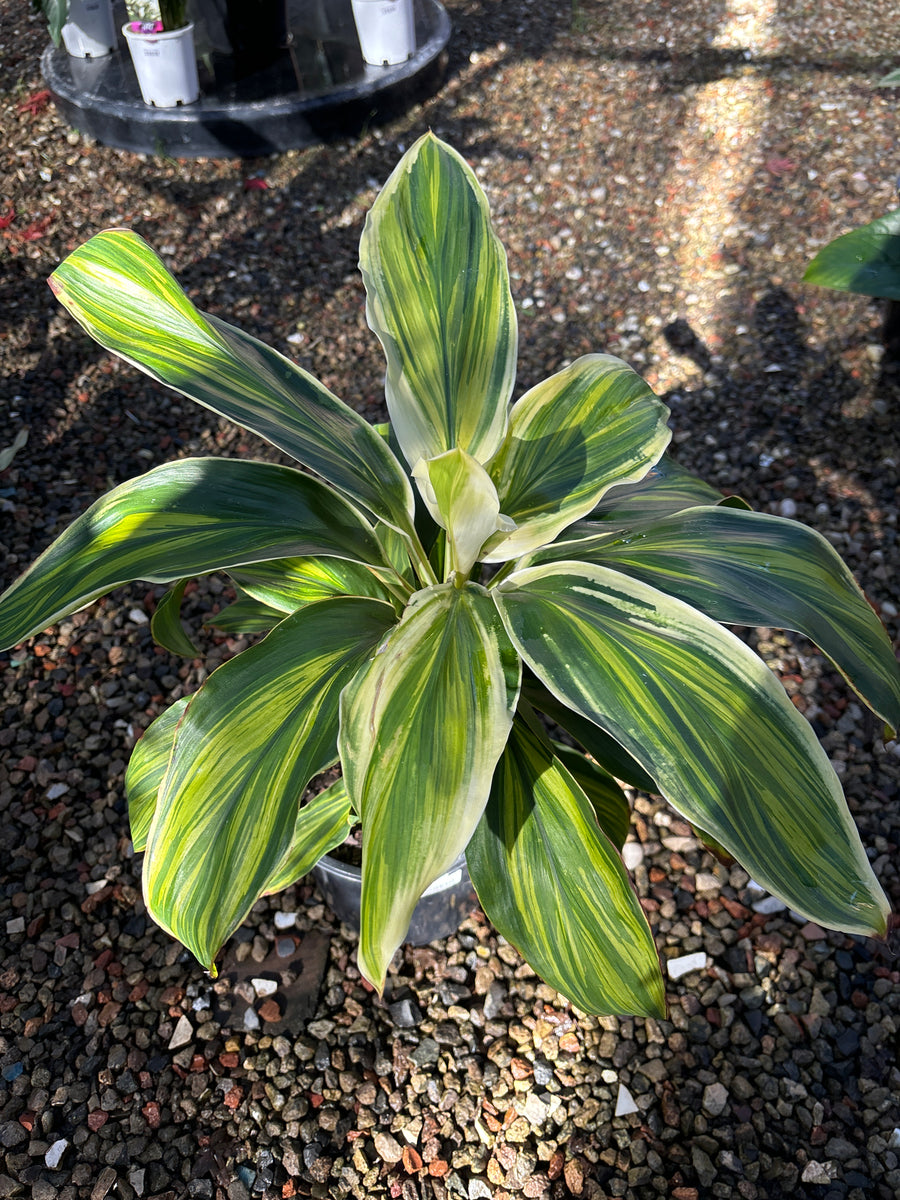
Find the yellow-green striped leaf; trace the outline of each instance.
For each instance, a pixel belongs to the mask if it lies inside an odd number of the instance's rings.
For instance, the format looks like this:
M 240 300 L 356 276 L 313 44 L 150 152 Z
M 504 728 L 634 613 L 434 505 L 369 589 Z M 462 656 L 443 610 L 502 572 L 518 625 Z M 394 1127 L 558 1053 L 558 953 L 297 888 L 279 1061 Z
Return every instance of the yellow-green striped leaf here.
M 493 771 L 509 732 L 519 687 L 519 662 L 486 591 L 470 583 L 461 589 L 444 584 L 420 591 L 404 617 L 344 693 L 341 702 L 340 756 L 351 802 L 361 816 L 363 855 L 359 969 L 380 990 L 392 955 L 406 935 L 415 904 L 425 890 L 463 851 L 486 803 Z
M 213 971 L 214 956 L 268 885 L 291 848 L 300 798 L 310 779 L 336 761 L 339 694 L 395 621 L 393 608 L 377 600 L 336 597 L 310 606 L 284 619 L 265 639 L 217 669 L 196 693 L 179 726 L 147 841 L 143 875 L 145 901 L 152 918 L 186 945 L 204 966 Z
M 800 632 L 821 648 L 866 702 L 893 729 L 900 727 L 900 671 L 887 633 L 838 554 L 820 534 L 802 524 L 771 515 L 721 507 L 696 507 L 665 517 L 637 535 L 578 552 L 577 559 L 610 566 L 672 594 L 727 625 L 774 626 Z
M 137 579 L 162 583 L 262 559 L 299 555 L 325 555 L 379 562 L 382 552 L 373 531 L 361 514 L 325 484 L 294 469 L 259 462 L 206 458 L 168 463 L 110 490 L 74 522 L 0 598 L 0 649 L 12 646 L 116 587 Z
M 637 580 L 599 566 L 565 562 L 519 571 L 492 592 L 510 635 L 526 662 L 549 690 L 568 705 L 609 732 L 649 772 L 673 807 L 723 845 L 760 883 L 800 913 L 826 926 L 856 933 L 884 934 L 889 907 L 866 857 L 834 771 L 807 722 L 790 703 L 773 673 L 735 636 L 693 608 Z
M 498 489 L 501 509 L 515 524 L 513 532 L 496 534 L 488 544 L 482 560 L 490 562 L 510 560 L 553 540 L 561 531 L 590 512 L 611 487 L 642 478 L 658 459 L 672 436 L 666 425 L 667 410 L 640 376 L 614 355 L 587 355 L 530 390 L 513 407 L 506 439 L 489 468 Z
M 665 1016 L 665 992 L 658 959 L 648 924 L 618 854 L 596 823 L 587 797 L 544 738 L 518 716 L 495 774 L 489 802 L 466 852 L 468 868 L 482 907 L 494 926 L 519 950 L 539 975 L 579 1008 L 590 1013 Z
M 180 618 L 180 609 L 188 579 L 181 580 L 159 600 L 150 622 L 151 634 L 158 644 L 172 653 L 191 658 L 198 656 L 200 651 L 185 631 Z
M 446 543 L 449 552 L 446 577 L 453 571 L 468 575 L 475 563 L 486 540 L 499 529 L 510 531 L 513 523 L 501 516 L 496 488 L 485 468 L 464 451 L 456 448 L 434 458 L 420 460 L 413 471 L 423 499 L 436 523 L 447 531 Z
M 345 595 L 362 596 L 390 602 L 392 596 L 365 564 L 347 559 L 305 557 L 255 562 L 228 571 L 229 575 L 251 597 L 284 614 L 293 612 L 310 603 L 333 596 Z
M 494 455 L 503 437 L 515 374 L 517 322 L 509 286 L 505 252 L 491 227 L 487 201 L 471 168 L 458 153 L 430 133 L 420 138 L 401 159 L 368 213 L 360 245 L 360 266 L 367 292 L 367 319 L 384 348 L 387 361 L 386 398 L 394 433 L 410 466 L 459 446 L 483 464 Z
M 616 849 L 620 851 L 626 840 L 630 826 L 631 811 L 626 796 L 615 780 L 609 773 L 578 750 L 558 742 L 553 742 L 553 753 L 582 790 L 589 801 L 597 822 L 603 832 Z
M 49 277 L 55 295 L 93 338 L 157 380 L 257 434 L 307 466 L 379 518 L 408 531 L 413 515 L 412 491 L 403 471 L 386 443 L 365 420 L 326 389 L 315 378 L 260 341 L 217 318 L 199 312 L 152 249 L 138 236 L 129 230 L 109 230 L 98 234 L 74 251 Z
M 589 514 L 590 523 L 601 522 L 605 528 L 621 525 L 628 528 L 654 520 L 685 508 L 700 505 L 716 505 L 723 501 L 722 493 L 688 471 L 665 452 L 641 480 L 611 488 Z M 581 522 L 574 528 L 582 529 Z
M 655 795 L 659 790 L 655 782 L 615 739 L 594 723 L 573 710 L 541 684 L 528 669 L 523 674 L 522 695 L 532 706 L 564 730 L 606 771 L 615 778 L 638 790 Z
M 298 810 L 290 848 L 266 883 L 265 893 L 274 893 L 282 890 L 305 876 L 320 859 L 345 841 L 354 823 L 348 792 L 342 776 Z
M 268 632 L 284 618 L 284 613 L 248 596 L 244 596 L 230 604 L 206 620 L 204 624 L 228 634 L 251 634 Z
M 166 772 L 174 743 L 176 730 L 191 697 L 183 697 L 170 706 L 151 723 L 133 749 L 125 777 L 125 787 L 133 848 L 137 852 L 143 851 L 156 806 L 158 791 Z

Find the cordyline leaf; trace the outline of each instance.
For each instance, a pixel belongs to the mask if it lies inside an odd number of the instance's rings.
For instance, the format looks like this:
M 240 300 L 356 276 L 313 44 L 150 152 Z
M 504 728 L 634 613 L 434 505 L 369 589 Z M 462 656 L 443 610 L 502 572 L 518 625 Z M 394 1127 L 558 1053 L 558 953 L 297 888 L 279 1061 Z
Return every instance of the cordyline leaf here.
M 359 966 L 363 975 L 380 990 L 392 955 L 406 936 L 414 907 L 425 889 L 452 864 L 464 849 L 486 803 L 493 771 L 509 732 L 519 687 L 519 662 L 485 589 L 469 584 L 461 589 L 444 584 L 422 591 L 372 659 L 345 690 L 341 702 L 340 748 L 343 771 L 353 806 L 361 816 L 363 856 Z
M 512 530 L 512 522 L 502 517 L 496 489 L 487 471 L 472 456 L 457 448 L 432 459 L 421 459 L 413 471 L 423 499 L 436 523 L 446 530 L 449 553 L 448 577 L 451 570 L 467 576 L 473 567 L 486 540 L 499 529 Z
M 468 868 L 482 907 L 494 926 L 521 952 L 538 974 L 579 1008 L 590 1013 L 665 1016 L 665 993 L 657 954 L 648 924 L 617 852 L 597 826 L 587 797 L 542 736 L 518 716 L 494 776 L 489 802 L 466 851 Z
M 884 935 L 889 908 L 864 853 L 837 778 L 809 725 L 788 700 L 773 673 L 731 633 L 691 607 L 639 581 L 598 566 L 569 562 L 527 569 L 512 576 L 492 592 L 512 639 L 535 675 L 566 704 L 607 730 L 652 776 L 673 807 L 723 845 L 764 886 L 810 920 L 849 932 Z
M 264 891 L 269 894 L 281 891 L 306 875 L 320 859 L 345 841 L 354 823 L 349 797 L 343 778 L 339 778 L 298 810 L 290 848 L 267 881 Z
M 611 488 L 589 514 L 589 523 L 601 522 L 606 526 L 624 524 L 628 527 L 661 517 L 688 507 L 720 504 L 723 499 L 722 493 L 688 471 L 666 452 L 642 479 L 637 482 Z M 573 528 L 581 529 L 582 522 Z
M 379 561 L 382 553 L 373 531 L 360 513 L 323 483 L 296 470 L 265 463 L 203 457 L 166 464 L 120 485 L 99 499 L 67 529 L 0 598 L 0 649 L 14 645 L 118 586 L 136 580 L 163 583 L 261 559 L 310 554 Z
M 577 783 L 588 799 L 599 827 L 617 850 L 621 851 L 629 831 L 631 814 L 627 799 L 621 789 L 612 776 L 578 750 L 560 743 L 553 742 L 553 753 Z
M 523 674 L 522 695 L 532 706 L 571 735 L 590 756 L 610 775 L 632 787 L 651 794 L 656 794 L 659 790 L 655 782 L 624 748 L 612 737 L 593 722 L 580 715 L 545 688 L 527 669 Z
M 206 620 L 204 624 L 228 634 L 251 634 L 268 632 L 284 618 L 284 613 L 250 597 L 241 597 Z
M 579 561 L 595 562 L 622 571 L 687 602 L 718 621 L 728 624 L 779 627 L 799 632 L 819 646 L 873 710 L 895 730 L 900 724 L 900 674 L 887 633 L 850 573 L 830 544 L 817 532 L 797 522 L 775 516 L 727 508 L 696 507 L 674 514 L 642 529 L 639 535 L 578 552 Z
M 360 266 L 367 292 L 367 320 L 384 348 L 387 361 L 386 396 L 393 431 L 410 466 L 459 446 L 483 464 L 494 455 L 503 437 L 515 374 L 517 322 L 509 287 L 505 251 L 491 228 L 487 201 L 471 168 L 457 152 L 430 133 L 420 138 L 401 159 L 368 213 L 360 245 Z
M 177 728 L 191 697 L 183 697 L 170 706 L 151 723 L 133 749 L 125 777 L 125 785 L 132 842 L 135 852 L 143 851 L 156 806 L 158 791 L 166 772 L 174 743 Z
M 839 237 L 822 248 L 811 262 L 803 277 L 804 282 L 865 295 L 900 301 L 900 208 Z
M 293 612 L 310 603 L 333 596 L 345 595 L 360 596 L 391 601 L 391 595 L 367 566 L 360 562 L 330 557 L 322 558 L 304 557 L 288 559 L 276 559 L 249 564 L 229 570 L 229 575 L 245 592 L 256 600 L 284 614 Z
M 322 601 L 284 619 L 264 640 L 219 667 L 195 694 L 177 730 L 174 749 L 158 795 L 156 810 L 147 840 L 143 877 L 145 902 L 152 918 L 182 942 L 212 972 L 215 955 L 280 869 L 291 848 L 300 798 L 310 779 L 336 761 L 339 693 L 396 620 L 393 608 L 377 600 L 338 598 Z
M 150 625 L 153 638 L 158 644 L 172 653 L 192 658 L 200 654 L 199 650 L 183 628 L 180 618 L 180 608 L 186 586 L 190 579 L 181 580 L 161 598 L 151 619 Z
M 309 374 L 260 341 L 214 317 L 198 311 L 152 249 L 139 236 L 127 230 L 108 230 L 95 236 L 68 256 L 49 278 L 53 293 L 94 339 L 157 380 L 256 433 L 314 471 L 378 517 L 403 530 L 410 529 L 413 511 L 412 489 L 393 453 L 368 423 Z
M 501 509 L 517 526 L 510 534 L 497 534 L 487 545 L 482 561 L 495 562 L 513 559 L 551 541 L 564 529 L 590 512 L 611 487 L 641 478 L 656 463 L 672 436 L 665 423 L 668 411 L 641 377 L 617 357 L 599 354 L 586 356 L 530 390 L 513 407 L 506 439 L 489 469 L 497 486 Z

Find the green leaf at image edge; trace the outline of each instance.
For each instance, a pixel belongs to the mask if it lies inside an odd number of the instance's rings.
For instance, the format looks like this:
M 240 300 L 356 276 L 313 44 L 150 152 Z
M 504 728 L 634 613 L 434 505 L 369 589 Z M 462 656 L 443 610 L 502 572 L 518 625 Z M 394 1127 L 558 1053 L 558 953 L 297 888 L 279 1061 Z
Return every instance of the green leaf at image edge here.
M 666 1013 L 664 984 L 650 929 L 618 854 L 596 824 L 588 799 L 542 735 L 518 716 L 495 774 L 487 807 L 466 852 L 467 865 L 480 902 L 488 918 L 547 982 L 585 1012 L 600 1014 L 633 1014 L 664 1018 Z

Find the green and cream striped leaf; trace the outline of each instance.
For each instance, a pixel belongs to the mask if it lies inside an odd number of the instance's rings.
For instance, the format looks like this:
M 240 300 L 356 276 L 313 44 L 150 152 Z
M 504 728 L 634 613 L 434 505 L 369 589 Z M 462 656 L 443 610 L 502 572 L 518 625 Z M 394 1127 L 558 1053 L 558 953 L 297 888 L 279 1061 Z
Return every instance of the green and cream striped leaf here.
M 187 696 L 180 699 L 155 718 L 133 749 L 125 776 L 125 786 L 131 835 L 134 850 L 139 853 L 145 849 L 147 837 L 155 810 L 158 792 L 166 772 L 174 743 L 177 727 L 191 698 Z
M 195 695 L 181 721 L 147 841 L 143 875 L 145 901 L 152 918 L 182 942 L 214 974 L 214 956 L 276 874 L 291 848 L 300 798 L 310 779 L 336 761 L 339 694 L 396 620 L 393 608 L 377 600 L 342 597 L 322 601 L 284 619 L 266 638 L 216 670 Z
M 570 562 L 519 571 L 492 592 L 508 630 L 525 661 L 546 686 L 566 704 L 607 730 L 651 775 L 673 807 L 723 845 L 763 885 L 797 911 L 827 927 L 854 933 L 884 934 L 889 908 L 863 850 L 836 776 L 808 723 L 788 700 L 776 677 L 738 638 L 695 609 L 639 581 L 602 567 Z
M 183 627 L 180 618 L 180 609 L 188 579 L 181 580 L 159 600 L 150 622 L 151 634 L 156 643 L 175 654 L 191 658 L 197 657 L 200 652 Z
M 512 408 L 507 436 L 489 469 L 498 489 L 501 509 L 517 526 L 512 532 L 498 534 L 489 542 L 481 559 L 490 562 L 511 560 L 553 540 L 560 532 L 590 512 L 611 487 L 642 478 L 658 459 L 672 436 L 665 423 L 668 411 L 641 377 L 617 357 L 597 354 L 583 357 L 527 392 Z
M 486 540 L 500 529 L 510 531 L 513 523 L 501 516 L 496 488 L 485 468 L 463 450 L 456 448 L 434 458 L 420 460 L 413 472 L 423 499 L 436 523 L 447 532 L 448 560 L 446 578 L 454 571 L 467 576 L 473 567 Z
M 610 842 L 620 851 L 627 838 L 630 827 L 631 811 L 626 797 L 621 788 L 610 774 L 575 748 L 553 741 L 553 752 L 582 790 L 589 801 L 598 825 Z
M 157 380 L 257 434 L 308 467 L 380 519 L 409 531 L 413 512 L 412 490 L 403 470 L 385 442 L 368 423 L 309 374 L 260 341 L 217 318 L 199 312 L 153 250 L 133 232 L 119 229 L 99 233 L 69 255 L 50 277 L 50 286 L 59 300 L 95 340 Z
M 504 249 L 492 230 L 487 202 L 473 171 L 457 152 L 429 132 L 414 144 L 397 165 L 368 214 L 360 245 L 360 267 L 366 287 L 368 323 L 382 344 L 387 360 L 386 396 L 393 431 L 410 467 L 458 446 L 483 464 L 493 457 L 503 438 L 515 374 L 517 320 L 510 290 Z
M 723 501 L 722 493 L 689 472 L 666 452 L 640 481 L 611 488 L 589 514 L 589 522 L 601 522 L 604 527 L 640 525 L 686 508 L 701 505 L 717 505 Z
M 658 957 L 646 919 L 617 852 L 597 825 L 587 797 L 543 737 L 518 716 L 494 776 L 489 802 L 466 852 L 468 868 L 482 907 L 496 929 L 517 948 L 540 976 L 584 1012 L 599 1014 L 636 1014 L 661 1018 L 666 1015 L 665 994 Z
M 118 586 L 136 580 L 163 583 L 263 559 L 302 555 L 320 555 L 380 562 L 382 551 L 372 529 L 360 513 L 325 484 L 292 468 L 241 460 L 207 458 L 182 460 L 160 466 L 111 490 L 74 521 L 0 599 L 0 649 L 12 646 Z
M 520 664 L 486 591 L 470 583 L 462 588 L 442 584 L 419 592 L 403 619 L 343 693 L 341 704 L 340 757 L 352 804 L 361 817 L 363 854 L 359 965 L 363 975 L 381 990 L 390 958 L 406 936 L 415 904 L 428 886 L 451 865 L 464 849 L 486 803 L 493 771 L 508 735 L 519 689 Z
M 255 562 L 228 571 L 229 575 L 241 589 L 254 599 L 283 614 L 292 613 L 310 603 L 334 596 L 346 595 L 367 597 L 391 602 L 391 594 L 364 563 L 331 557 L 302 557 Z
M 725 624 L 779 627 L 799 632 L 819 646 L 869 705 L 893 729 L 900 727 L 900 671 L 887 633 L 840 557 L 819 533 L 799 523 L 771 515 L 721 507 L 695 507 L 663 518 L 653 525 L 644 527 L 638 535 L 579 552 L 578 559 L 621 570 L 690 604 Z
M 348 792 L 342 776 L 298 810 L 290 848 L 267 881 L 264 892 L 276 893 L 293 884 L 306 875 L 320 859 L 345 841 L 354 823 Z
M 610 775 L 631 787 L 650 794 L 657 794 L 659 790 L 655 782 L 613 737 L 594 723 L 576 712 L 543 686 L 530 670 L 525 670 L 523 674 L 522 695 L 529 704 L 564 730 Z
M 248 596 L 242 596 L 206 620 L 204 624 L 227 634 L 249 634 L 266 633 L 284 618 L 284 613 Z

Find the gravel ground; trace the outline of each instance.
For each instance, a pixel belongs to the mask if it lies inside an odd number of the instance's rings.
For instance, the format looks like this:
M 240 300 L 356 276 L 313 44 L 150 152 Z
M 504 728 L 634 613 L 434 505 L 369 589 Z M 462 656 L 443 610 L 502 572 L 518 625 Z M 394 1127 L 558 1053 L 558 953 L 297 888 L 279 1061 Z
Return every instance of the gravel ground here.
M 146 622 L 160 589 L 136 585 L 0 659 L 0 809 L 6 854 L 0 891 L 0 1197 L 216 1197 L 629 1197 L 889 1200 L 900 1193 L 900 975 L 895 948 L 818 929 L 755 890 L 744 871 L 719 867 L 657 799 L 637 796 L 627 858 L 668 968 L 668 1021 L 595 1019 L 575 1014 L 476 914 L 447 942 L 404 951 L 381 1002 L 359 981 L 353 946 L 308 882 L 257 905 L 215 984 L 145 916 L 123 803 L 123 767 L 141 728 L 240 644 L 208 637 L 209 662 L 184 662 L 154 648 Z M 382 361 L 365 323 L 355 252 L 364 213 L 404 147 L 428 126 L 455 143 L 483 179 L 509 258 L 520 321 L 520 389 L 584 352 L 608 348 L 635 364 L 672 406 L 676 454 L 683 464 L 762 510 L 796 516 L 821 530 L 844 555 L 895 638 L 898 632 L 898 382 L 880 347 L 878 306 L 801 285 L 807 259 L 830 237 L 895 206 L 896 92 L 872 87 L 889 67 L 883 34 L 900 16 L 896 0 L 691 0 L 649 7 L 641 0 L 451 0 L 454 34 L 446 87 L 404 118 L 355 140 L 253 162 L 149 160 L 86 142 L 42 103 L 38 61 L 45 34 L 24 0 L 7 0 L 0 32 L 2 175 L 0 304 L 4 446 L 24 427 L 29 440 L 0 479 L 0 560 L 6 583 L 101 490 L 169 458 L 195 453 L 268 454 L 262 445 L 157 387 L 92 344 L 54 303 L 44 278 L 66 252 L 107 225 L 131 225 L 160 251 L 200 305 L 275 343 L 369 417 L 380 413 Z M 751 636 L 814 726 L 841 776 L 867 849 L 896 910 L 900 904 L 900 745 L 886 746 L 833 669 L 802 638 L 759 630 Z M 187 599 L 194 627 L 221 601 L 222 584 L 208 580 Z M 294 985 L 270 994 L 279 973 Z

